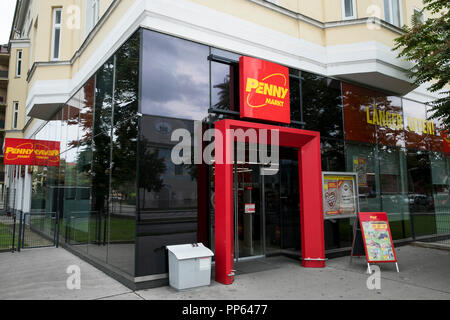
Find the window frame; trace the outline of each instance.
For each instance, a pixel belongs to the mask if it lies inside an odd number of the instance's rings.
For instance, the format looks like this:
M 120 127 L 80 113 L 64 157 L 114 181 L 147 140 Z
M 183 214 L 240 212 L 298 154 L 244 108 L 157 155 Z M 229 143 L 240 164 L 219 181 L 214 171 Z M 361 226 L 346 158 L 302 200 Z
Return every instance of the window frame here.
M 98 22 L 99 20 L 99 14 L 100 10 L 99 5 L 100 5 L 99 0 L 91 0 L 92 19 L 92 30 Z
M 17 50 L 16 69 L 16 77 L 19 78 L 20 78 L 22 74 L 23 62 L 23 50 Z
M 52 9 L 52 33 L 51 54 L 51 61 L 58 61 L 60 60 L 61 52 L 61 48 L 62 28 L 62 14 L 63 12 L 61 7 L 56 7 Z M 55 36 L 56 32 L 59 29 L 58 53 L 58 57 L 55 57 L 55 48 L 56 50 L 55 43 L 56 38 Z M 56 19 L 57 13 L 59 11 L 61 15 L 60 22 L 59 24 L 56 23 Z
M 414 7 L 413 10 L 413 15 L 416 15 L 414 14 L 419 13 L 421 18 L 420 21 L 421 24 L 424 24 L 425 22 L 426 21 L 424 12 L 421 11 L 423 10 L 416 8 L 418 7 Z
M 403 8 L 402 10 L 403 1 L 401 0 L 386 0 L 389 4 L 388 8 L 386 8 L 385 3 L 385 1 L 383 1 L 384 13 L 383 11 L 385 21 L 399 28 L 403 27 Z M 398 13 L 399 25 L 394 24 L 394 1 L 397 1 L 398 5 Z M 388 9 L 389 11 L 389 21 L 386 17 L 386 10 Z
M 342 5 L 342 20 L 347 20 L 356 19 L 357 17 L 357 13 L 356 0 L 351 0 L 352 7 L 353 13 L 353 15 L 351 16 L 346 16 L 346 0 L 343 0 L 341 1 Z
M 14 129 L 14 130 L 18 128 L 18 124 L 19 108 L 19 103 L 18 101 L 14 101 L 13 104 L 13 112 L 12 125 L 12 129 Z

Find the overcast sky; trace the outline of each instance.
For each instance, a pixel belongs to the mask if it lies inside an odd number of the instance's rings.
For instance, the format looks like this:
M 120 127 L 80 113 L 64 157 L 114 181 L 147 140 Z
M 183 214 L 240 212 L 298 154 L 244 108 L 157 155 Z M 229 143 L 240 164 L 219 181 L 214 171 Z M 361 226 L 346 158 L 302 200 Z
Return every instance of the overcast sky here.
M 14 12 L 16 1 L 17 0 L 0 0 L 0 44 L 7 44 L 9 40 L 9 39 Z

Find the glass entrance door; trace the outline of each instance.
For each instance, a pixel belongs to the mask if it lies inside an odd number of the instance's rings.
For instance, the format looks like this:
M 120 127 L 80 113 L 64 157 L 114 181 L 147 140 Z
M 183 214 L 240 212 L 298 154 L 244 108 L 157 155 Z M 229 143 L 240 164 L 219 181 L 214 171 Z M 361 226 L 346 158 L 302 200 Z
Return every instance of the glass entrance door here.
M 280 164 L 278 168 L 267 168 L 261 164 L 248 162 L 235 164 L 234 168 L 235 244 L 235 258 L 237 259 L 283 253 L 296 255 L 300 254 L 301 243 L 300 230 L 300 218 L 298 168 L 297 152 L 293 149 L 282 148 L 280 154 Z
M 277 173 L 273 175 L 263 175 L 262 178 L 264 204 L 265 250 L 266 255 L 283 253 L 291 255 L 299 255 L 301 248 L 300 225 L 299 187 L 298 172 L 298 162 L 294 150 L 286 149 L 282 149 L 279 169 Z
M 263 217 L 261 197 L 261 187 L 260 166 L 257 164 L 239 164 L 235 166 L 235 256 L 237 259 L 241 258 L 259 256 L 263 255 Z

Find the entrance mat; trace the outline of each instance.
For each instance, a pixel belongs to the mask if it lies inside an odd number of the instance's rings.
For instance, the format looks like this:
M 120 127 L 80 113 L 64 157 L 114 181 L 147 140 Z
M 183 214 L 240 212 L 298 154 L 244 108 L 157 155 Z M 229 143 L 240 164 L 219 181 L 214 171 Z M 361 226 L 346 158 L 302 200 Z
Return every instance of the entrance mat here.
M 272 270 L 280 268 L 280 266 L 276 264 L 270 262 L 265 259 L 258 260 L 260 259 L 257 260 L 251 260 L 239 262 L 235 264 L 236 275 L 237 275 L 260 272 L 265 271 Z

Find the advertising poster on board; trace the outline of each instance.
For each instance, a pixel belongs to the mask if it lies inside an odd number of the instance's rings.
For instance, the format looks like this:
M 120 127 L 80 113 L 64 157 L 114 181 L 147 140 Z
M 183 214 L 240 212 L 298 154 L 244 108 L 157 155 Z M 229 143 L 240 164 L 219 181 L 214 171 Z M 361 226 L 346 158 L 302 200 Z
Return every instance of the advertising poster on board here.
M 358 196 L 356 184 L 357 179 L 355 173 L 327 173 L 323 172 L 323 187 L 324 209 L 324 218 L 335 218 L 354 217 L 358 210 Z

